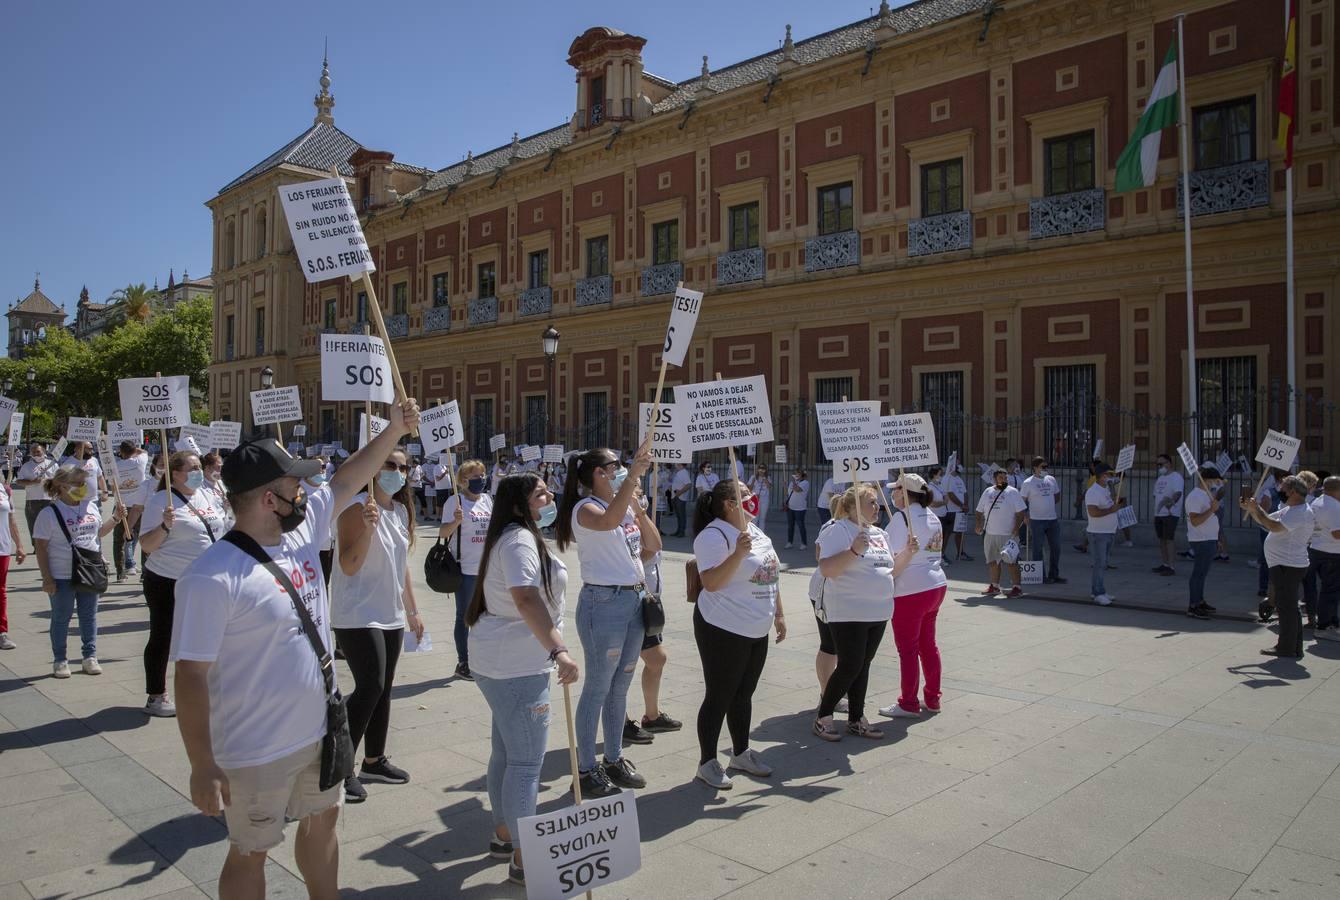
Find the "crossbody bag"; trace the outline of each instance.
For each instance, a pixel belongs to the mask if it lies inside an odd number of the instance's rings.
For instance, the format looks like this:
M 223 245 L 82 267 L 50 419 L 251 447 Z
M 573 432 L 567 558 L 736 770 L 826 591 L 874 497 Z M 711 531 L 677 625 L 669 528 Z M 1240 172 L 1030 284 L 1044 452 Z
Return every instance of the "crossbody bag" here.
M 659 635 L 663 632 L 666 621 L 665 610 L 659 594 L 652 592 L 644 583 L 640 591 L 640 604 L 645 636 L 654 637 Z M 629 548 L 630 558 L 643 566 L 645 574 L 645 564 L 635 556 L 630 546 Z M 591 497 L 590 499 L 601 506 L 602 511 L 608 509 L 608 505 L 603 503 L 599 498 Z
M 57 506 L 53 503 L 49 508 L 54 516 L 71 549 L 71 582 L 76 591 L 101 594 L 107 589 L 109 582 L 107 564 L 100 551 L 86 548 L 75 545 L 71 534 Z

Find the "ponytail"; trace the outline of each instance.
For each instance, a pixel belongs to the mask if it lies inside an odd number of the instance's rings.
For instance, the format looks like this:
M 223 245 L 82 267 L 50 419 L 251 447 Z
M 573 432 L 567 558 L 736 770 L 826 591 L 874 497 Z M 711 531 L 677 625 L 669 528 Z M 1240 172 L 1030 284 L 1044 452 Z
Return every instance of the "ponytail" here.
M 723 479 L 717 483 L 711 491 L 701 494 L 695 502 L 693 521 L 693 529 L 695 534 L 702 531 L 718 518 L 726 518 L 726 503 L 735 499 L 737 481 L 733 479 L 727 480 Z M 742 493 L 746 488 L 741 484 Z
M 584 487 L 588 495 L 592 488 L 595 469 L 619 460 L 617 455 L 608 448 L 596 448 L 573 454 L 569 457 L 562 498 L 559 504 L 556 523 L 556 541 L 559 551 L 565 551 L 574 541 L 572 519 L 574 509 L 581 498 L 579 488 Z

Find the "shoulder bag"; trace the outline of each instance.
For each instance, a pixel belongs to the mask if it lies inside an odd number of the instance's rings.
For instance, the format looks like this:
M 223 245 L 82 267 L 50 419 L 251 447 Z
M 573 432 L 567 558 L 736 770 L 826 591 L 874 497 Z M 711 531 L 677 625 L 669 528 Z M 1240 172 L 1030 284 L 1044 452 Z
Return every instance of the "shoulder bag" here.
M 449 543 L 438 537 L 433 547 L 429 548 L 424 564 L 425 580 L 431 589 L 440 593 L 454 593 L 459 590 L 463 576 L 463 570 L 460 562 L 462 534 L 465 524 L 464 513 L 462 523 L 456 530 L 456 553 L 452 554 Z
M 354 748 L 350 733 L 345 698 L 340 694 L 333 670 L 333 660 L 306 607 L 289 577 L 265 552 L 251 536 L 235 529 L 226 534 L 223 539 L 249 555 L 262 565 L 288 593 L 305 635 L 319 662 L 326 694 L 327 728 L 321 742 L 319 788 L 325 791 L 343 783 L 355 770 Z
M 107 564 L 100 550 L 93 550 L 75 545 L 70 532 L 58 508 L 53 502 L 49 508 L 55 517 L 59 526 L 71 548 L 71 582 L 76 591 L 100 594 L 107 590 L 109 581 Z
M 662 633 L 666 622 L 665 611 L 660 596 L 648 589 L 644 583 L 639 590 L 641 605 L 641 611 L 644 628 L 644 632 L 647 637 L 655 637 Z M 607 504 L 595 497 L 589 497 L 596 503 L 600 505 L 603 510 L 608 508 Z M 629 547 L 630 558 L 645 567 Z
M 696 558 L 691 557 L 685 564 L 687 595 L 687 601 L 691 604 L 696 604 L 703 589 L 701 578 Z M 729 539 L 722 530 L 711 525 L 712 529 L 721 533 L 729 548 Z

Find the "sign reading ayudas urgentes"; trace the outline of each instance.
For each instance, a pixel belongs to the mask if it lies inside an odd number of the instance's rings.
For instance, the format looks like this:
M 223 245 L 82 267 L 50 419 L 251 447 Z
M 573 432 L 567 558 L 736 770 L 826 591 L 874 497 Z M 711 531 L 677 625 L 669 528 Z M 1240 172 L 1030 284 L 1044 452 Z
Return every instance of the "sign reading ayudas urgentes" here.
M 640 868 L 640 831 L 634 792 L 627 790 L 613 796 L 587 801 L 579 805 L 519 819 L 517 826 L 520 848 L 526 863 L 526 895 L 531 900 L 556 900 L 576 896 L 597 887 L 627 878 Z
M 342 276 L 353 276 L 376 269 L 359 221 L 356 209 L 343 178 L 329 178 L 280 186 L 279 194 L 304 276 L 311 283 Z
M 120 379 L 118 383 L 123 423 L 135 428 L 160 429 L 177 428 L 190 423 L 189 386 L 189 377 L 184 375 L 160 377 Z

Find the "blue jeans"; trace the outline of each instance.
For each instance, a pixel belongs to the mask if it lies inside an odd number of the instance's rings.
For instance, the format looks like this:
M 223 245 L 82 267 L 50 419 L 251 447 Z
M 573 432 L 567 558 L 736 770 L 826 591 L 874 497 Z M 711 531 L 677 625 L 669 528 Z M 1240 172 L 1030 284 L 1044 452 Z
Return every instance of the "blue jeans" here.
M 596 737 L 598 724 L 603 727 L 605 761 L 616 763 L 622 756 L 622 737 L 626 716 L 626 700 L 645 634 L 638 593 L 630 589 L 605 587 L 584 584 L 579 594 L 576 622 L 584 658 L 584 679 L 575 717 L 579 768 L 583 772 L 593 770 L 596 764 Z
M 463 574 L 458 589 L 455 593 L 455 620 L 453 633 L 458 662 L 468 664 L 468 629 L 464 620 L 464 616 L 474 592 L 477 576 Z
M 82 659 L 96 657 L 96 613 L 99 595 L 91 592 L 76 591 L 70 579 L 55 579 L 57 590 L 50 598 L 52 613 L 50 633 L 54 662 L 67 661 L 67 638 L 71 619 L 77 609 L 81 642 Z
M 494 825 L 505 824 L 513 841 L 520 843 L 518 819 L 535 815 L 538 789 L 551 715 L 549 696 L 550 679 L 548 673 L 496 680 L 475 673 L 475 681 L 490 708 L 492 716 L 492 746 L 486 781 Z
M 1189 607 L 1194 608 L 1204 602 L 1204 587 L 1217 550 L 1217 540 L 1189 542 L 1190 548 L 1194 555 L 1194 565 L 1190 580 L 1190 588 Z
M 1050 557 L 1050 561 L 1047 570 L 1046 577 L 1054 579 L 1059 577 L 1060 535 L 1059 519 L 1045 520 L 1030 519 L 1029 528 L 1032 560 L 1040 562 L 1043 558 L 1043 544 L 1045 539 Z
M 1109 533 L 1094 533 L 1087 533 L 1089 541 L 1089 550 L 1092 562 L 1091 593 L 1094 597 L 1106 594 L 1104 576 L 1111 548 L 1116 535 Z

